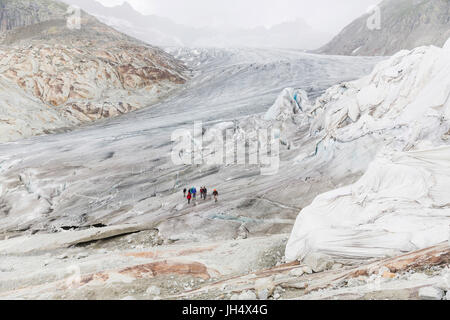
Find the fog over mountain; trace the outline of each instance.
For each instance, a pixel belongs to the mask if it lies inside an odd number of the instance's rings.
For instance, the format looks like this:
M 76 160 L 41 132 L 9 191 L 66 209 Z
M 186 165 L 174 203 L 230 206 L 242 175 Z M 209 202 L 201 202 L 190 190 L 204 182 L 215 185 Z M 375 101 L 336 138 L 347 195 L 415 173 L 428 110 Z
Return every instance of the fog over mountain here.
M 332 36 L 328 33 L 316 30 L 311 27 L 301 18 L 275 25 L 269 28 L 263 26 L 251 28 L 228 27 L 193 27 L 180 24 L 169 19 L 155 15 L 145 15 L 139 12 L 126 2 L 121 5 L 111 7 L 107 7 L 93 0 L 64 0 L 67 4 L 75 5 L 95 16 L 101 21 L 123 32 L 153 45 L 162 46 L 212 47 L 268 47 L 302 49 L 308 50 L 317 48 L 326 43 Z

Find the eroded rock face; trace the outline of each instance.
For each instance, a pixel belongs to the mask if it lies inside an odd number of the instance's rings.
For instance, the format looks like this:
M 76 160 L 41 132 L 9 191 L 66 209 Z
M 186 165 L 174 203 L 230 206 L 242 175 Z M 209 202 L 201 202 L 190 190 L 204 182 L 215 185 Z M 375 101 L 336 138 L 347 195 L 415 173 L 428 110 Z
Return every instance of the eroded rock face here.
M 123 113 L 134 109 L 139 106 L 127 106 L 125 101 L 129 91 L 133 92 L 140 89 L 164 91 L 164 82 L 168 84 L 180 84 L 185 81 L 180 74 L 172 71 L 167 58 L 159 56 L 159 52 L 149 47 L 118 43 L 113 46 L 101 45 L 92 52 L 92 45 L 87 45 L 81 48 L 68 45 L 49 45 L 38 43 L 27 47 L 1 48 L 0 53 L 0 74 L 30 94 L 40 99 L 43 103 L 64 109 L 74 109 L 87 114 L 93 114 L 92 101 L 109 102 L 102 97 L 115 95 L 122 96 L 124 100 L 114 104 L 117 113 Z M 115 112 L 103 113 L 99 109 L 96 113 L 101 117 L 110 117 Z
M 157 96 L 159 92 L 165 92 L 169 86 L 183 83 L 184 79 L 179 73 L 171 71 L 170 62 L 164 57 L 158 56 L 158 51 L 144 46 L 134 46 L 122 43 L 118 44 L 113 47 L 104 46 L 91 53 L 91 46 L 77 48 L 66 45 L 53 46 L 39 43 L 26 47 L 4 48 L 0 49 L 0 74 L 6 79 L 16 84 L 28 93 L 38 98 L 45 104 L 65 110 L 76 110 L 88 116 L 95 114 L 99 117 L 108 117 L 134 110 L 140 107 L 136 104 L 132 105 L 126 102 L 130 93 L 142 89 Z M 109 104 L 109 109 L 115 109 L 105 113 L 105 104 Z M 86 120 L 82 117 L 74 113 L 75 117 L 80 120 Z
M 17 89 L 41 101 L 40 107 L 31 111 L 35 119 L 43 113 L 41 109 L 52 110 L 63 124 L 59 128 L 115 116 L 150 105 L 185 81 L 183 64 L 161 50 L 128 37 L 98 22 L 95 18 L 83 13 L 80 18 L 81 30 L 72 30 L 67 27 L 66 20 L 67 5 L 51 0 L 31 1 L 1 1 L 0 7 L 4 8 L 0 16 L 0 79 Z M 55 125 L 49 128 L 48 121 L 42 120 L 33 124 L 37 129 L 32 132 L 18 129 L 16 124 L 1 123 L 6 127 L 4 131 L 13 131 L 24 137 L 54 129 Z M 26 116 L 19 113 L 12 118 L 30 122 Z M 2 136 L 1 141 L 15 140 L 15 136 Z

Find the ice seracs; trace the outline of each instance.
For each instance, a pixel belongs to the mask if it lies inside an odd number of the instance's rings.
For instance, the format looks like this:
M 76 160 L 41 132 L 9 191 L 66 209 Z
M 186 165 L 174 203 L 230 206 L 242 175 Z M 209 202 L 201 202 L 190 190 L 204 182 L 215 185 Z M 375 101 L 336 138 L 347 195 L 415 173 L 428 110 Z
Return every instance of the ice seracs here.
M 382 62 L 376 66 L 372 74 L 359 80 L 330 88 L 323 96 L 318 99 L 310 115 L 311 119 L 311 135 L 330 138 L 343 142 L 354 141 L 366 135 L 374 135 L 378 134 L 384 138 L 394 138 L 399 149 L 410 148 L 421 139 L 427 139 L 438 145 L 442 136 L 448 129 L 450 82 L 450 56 L 445 49 L 434 47 L 423 47 L 408 51 L 401 51 L 390 59 Z
M 450 186 L 450 148 L 448 144 L 450 136 L 450 57 L 447 43 L 443 48 L 431 46 L 417 48 L 411 51 L 402 51 L 377 65 L 372 74 L 359 80 L 332 87 L 319 99 L 308 114 L 310 121 L 310 135 L 318 141 L 316 151 L 311 157 L 311 163 L 321 155 L 330 161 L 358 159 L 371 162 L 364 176 L 357 183 L 321 195 L 299 215 L 286 249 L 287 261 L 302 260 L 310 253 L 318 252 L 340 258 L 367 258 L 388 256 L 436 245 L 449 239 L 450 229 L 450 200 L 448 193 Z M 367 148 L 382 151 L 372 163 L 370 157 L 363 157 Z M 352 145 L 345 150 L 344 145 Z
M 303 110 L 302 108 L 309 105 L 308 95 L 302 90 L 290 88 L 286 88 L 279 96 L 274 104 L 267 112 L 263 118 L 264 120 L 269 121 L 273 120 L 284 121 Z

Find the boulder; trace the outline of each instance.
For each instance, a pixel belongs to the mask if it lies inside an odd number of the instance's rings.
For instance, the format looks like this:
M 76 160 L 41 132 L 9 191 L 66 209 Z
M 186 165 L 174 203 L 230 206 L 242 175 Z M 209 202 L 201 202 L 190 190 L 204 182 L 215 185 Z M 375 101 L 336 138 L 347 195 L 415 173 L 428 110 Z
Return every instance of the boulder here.
M 232 299 L 233 300 L 241 300 L 241 301 L 246 300 L 257 300 L 257 298 L 256 294 L 252 291 L 249 290 L 247 291 L 242 292 L 239 296 L 233 296 Z M 236 298 L 234 299 L 233 298 L 233 297 Z
M 441 289 L 434 287 L 424 287 L 419 290 L 419 298 L 421 298 L 423 300 L 442 300 L 444 296 L 444 291 Z
M 150 296 L 159 296 L 161 292 L 160 288 L 156 286 L 152 286 L 150 287 L 146 290 L 146 294 Z
M 391 272 L 387 272 L 389 271 L 385 272 L 382 275 L 383 278 L 388 279 L 392 279 L 396 277 L 396 274 Z
M 273 293 L 275 289 L 275 285 L 273 281 L 273 280 L 272 276 L 271 278 L 267 278 L 259 279 L 255 282 L 255 288 L 256 294 L 259 300 L 267 300 Z
M 259 290 L 257 293 L 257 298 L 260 300 L 267 300 L 269 297 L 269 290 L 267 289 L 262 289 L 264 290 Z
M 298 268 L 291 270 L 289 273 L 290 276 L 299 277 L 300 277 L 305 273 L 302 268 Z
M 324 271 L 330 269 L 334 264 L 332 258 L 326 255 L 318 253 L 311 253 L 307 255 L 303 261 L 304 264 L 309 267 L 316 273 Z
M 303 270 L 304 273 L 308 274 L 312 274 L 313 272 L 312 268 L 308 266 L 303 266 L 302 270 Z
M 331 269 L 334 270 L 338 270 L 343 268 L 343 265 L 339 263 L 335 263 L 332 267 Z

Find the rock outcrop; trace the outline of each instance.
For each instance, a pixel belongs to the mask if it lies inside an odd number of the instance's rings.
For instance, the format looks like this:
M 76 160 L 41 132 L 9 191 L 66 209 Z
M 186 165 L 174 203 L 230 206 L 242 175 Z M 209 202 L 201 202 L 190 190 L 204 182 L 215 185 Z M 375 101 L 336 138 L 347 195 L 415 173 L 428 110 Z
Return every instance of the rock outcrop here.
M 179 75 L 170 71 L 171 66 L 157 50 L 142 46 L 134 46 L 126 43 L 113 45 L 97 44 L 93 52 L 91 44 L 84 47 L 74 47 L 70 45 L 50 45 L 38 43 L 27 47 L 14 47 L 10 49 L 0 49 L 0 74 L 6 79 L 12 82 L 47 105 L 67 111 L 81 121 L 113 116 L 137 109 L 139 105 L 130 103 L 134 99 L 124 99 L 128 94 L 141 90 L 142 102 L 148 99 L 145 95 L 156 95 L 158 90 L 162 91 L 166 90 L 173 84 L 180 84 L 184 81 Z
M 385 0 L 373 11 L 359 18 L 346 27 L 330 42 L 319 50 L 318 53 L 344 55 L 391 55 L 403 49 L 411 50 L 416 47 L 426 45 L 433 45 L 442 46 L 450 36 L 450 2 L 446 0 Z
M 126 36 L 102 24 L 87 14 L 80 12 L 80 29 L 67 27 L 67 20 L 68 5 L 54 1 L 22 1 L 2 1 L 0 5 L 4 7 L 0 20 L 1 31 L 0 46 L 0 81 L 20 92 L 34 98 L 35 108 L 27 107 L 28 112 L 21 114 L 23 106 L 12 103 L 5 112 L 8 119 L 0 124 L 0 130 L 4 133 L 14 133 L 2 135 L 1 140 L 6 141 L 63 128 L 104 118 L 112 117 L 150 105 L 185 81 L 183 64 L 161 50 Z M 48 112 L 54 116 L 55 121 L 49 121 L 44 117 Z M 23 123 L 33 127 L 29 130 L 13 123 Z M 8 106 L 8 100 L 4 100 L 4 105 Z M 29 121 L 30 115 L 36 121 Z

